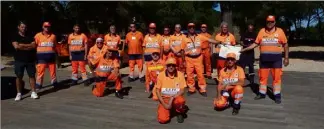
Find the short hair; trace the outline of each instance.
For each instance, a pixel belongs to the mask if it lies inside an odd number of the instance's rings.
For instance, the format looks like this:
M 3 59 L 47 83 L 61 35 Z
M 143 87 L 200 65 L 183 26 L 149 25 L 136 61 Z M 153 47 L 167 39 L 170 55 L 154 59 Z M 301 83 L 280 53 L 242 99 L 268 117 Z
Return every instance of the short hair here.
M 228 23 L 224 21 L 220 24 L 220 26 L 221 28 L 226 25 L 227 27 L 228 25 Z
M 116 26 L 114 25 L 110 25 L 110 29 L 112 27 L 116 28 Z
M 181 28 L 181 25 L 179 24 L 175 24 L 175 26 L 180 26 Z
M 19 26 L 23 24 L 25 25 L 27 24 L 23 21 L 19 21 L 18 23 L 18 27 Z
M 80 24 L 74 24 L 73 28 L 74 27 L 80 27 Z

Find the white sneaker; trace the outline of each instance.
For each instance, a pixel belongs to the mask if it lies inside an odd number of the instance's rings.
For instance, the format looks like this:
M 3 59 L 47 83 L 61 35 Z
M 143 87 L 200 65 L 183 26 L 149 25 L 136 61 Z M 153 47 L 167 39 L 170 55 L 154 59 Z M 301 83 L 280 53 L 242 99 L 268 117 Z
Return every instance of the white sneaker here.
M 38 99 L 39 97 L 36 92 L 32 92 L 31 94 L 31 98 L 34 99 Z
M 20 101 L 21 99 L 21 93 L 17 93 L 15 100 L 16 101 Z

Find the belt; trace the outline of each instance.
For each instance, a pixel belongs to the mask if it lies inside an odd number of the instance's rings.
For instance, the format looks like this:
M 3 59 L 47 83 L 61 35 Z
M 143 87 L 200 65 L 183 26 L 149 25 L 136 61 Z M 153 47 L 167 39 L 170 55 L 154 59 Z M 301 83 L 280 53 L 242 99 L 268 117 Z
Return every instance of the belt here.
M 199 55 L 185 55 L 188 57 L 193 58 L 197 58 L 202 54 L 197 54 Z

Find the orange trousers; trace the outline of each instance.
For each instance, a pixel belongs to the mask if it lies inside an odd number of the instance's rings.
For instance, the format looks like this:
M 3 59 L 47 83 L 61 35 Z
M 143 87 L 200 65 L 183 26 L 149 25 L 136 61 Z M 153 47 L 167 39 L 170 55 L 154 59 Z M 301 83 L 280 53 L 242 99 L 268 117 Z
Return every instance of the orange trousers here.
M 161 103 L 158 106 L 157 114 L 157 118 L 159 123 L 164 124 L 170 121 L 170 111 L 169 109 L 165 109 Z M 179 96 L 175 98 L 174 99 L 172 103 L 172 109 L 170 110 L 174 110 L 178 113 L 183 113 L 187 110 L 183 107 L 185 107 L 185 98 L 183 96 Z M 165 103 L 168 103 L 169 102 L 169 98 L 165 98 L 163 99 Z
M 260 68 L 259 71 L 260 82 L 259 93 L 263 94 L 264 95 L 265 95 L 267 91 L 267 87 L 269 72 L 271 69 L 271 73 L 273 78 L 273 91 L 274 95 L 280 94 L 281 92 L 281 83 L 282 79 L 281 81 L 282 75 L 282 68 Z
M 222 109 L 226 107 L 227 105 L 228 107 L 228 97 L 230 97 L 231 96 L 234 100 L 234 104 L 233 106 L 237 105 L 239 106 L 243 97 L 244 90 L 242 86 L 238 85 L 235 86 L 230 88 L 226 88 L 225 92 L 222 93 L 221 97 L 222 98 L 217 101 L 215 98 L 214 102 L 214 106 L 219 109 Z M 218 90 L 222 90 L 220 85 L 219 87 L 218 85 Z M 227 91 L 231 91 L 230 96 L 229 95 Z
M 189 87 L 189 91 L 191 92 L 195 92 L 196 89 L 195 86 L 194 72 L 196 72 L 198 80 L 198 85 L 200 89 L 199 90 L 201 93 L 206 92 L 206 83 L 205 78 L 203 74 L 203 63 L 202 65 L 203 58 L 201 54 L 200 56 L 196 57 L 191 57 L 187 56 L 185 57 L 186 63 L 186 68 L 187 80 L 187 84 Z
M 208 76 L 211 76 L 211 71 L 212 73 L 211 66 L 211 57 L 210 48 L 204 48 L 206 49 L 202 49 L 202 54 L 203 58 L 204 68 L 206 72 L 207 77 Z
M 43 81 L 45 70 L 48 66 L 51 78 L 51 84 L 57 83 L 56 70 L 56 64 L 54 63 L 39 63 L 39 65 L 38 63 L 36 67 L 37 71 L 37 75 L 36 84 L 37 87 L 41 87 L 43 83 Z
M 81 75 L 83 80 L 87 80 L 87 75 L 85 65 L 86 65 L 86 61 L 71 61 L 72 65 L 72 75 L 71 79 L 74 80 L 78 80 L 78 69 L 80 66 Z
M 136 64 L 138 65 L 139 75 L 140 78 L 144 76 L 142 75 L 143 65 L 143 60 L 142 55 L 137 54 L 135 55 L 129 55 L 129 69 L 130 67 L 129 71 L 130 69 L 129 76 L 130 78 L 134 78 L 134 76 L 135 64 Z
M 116 76 L 116 75 L 112 73 L 107 77 L 97 77 L 96 80 L 95 88 L 92 90 L 92 94 L 97 97 L 102 97 L 104 94 L 105 89 L 107 81 L 110 80 L 115 81 L 115 85 L 116 91 L 120 91 L 122 87 L 121 83 L 121 79 L 120 76 Z

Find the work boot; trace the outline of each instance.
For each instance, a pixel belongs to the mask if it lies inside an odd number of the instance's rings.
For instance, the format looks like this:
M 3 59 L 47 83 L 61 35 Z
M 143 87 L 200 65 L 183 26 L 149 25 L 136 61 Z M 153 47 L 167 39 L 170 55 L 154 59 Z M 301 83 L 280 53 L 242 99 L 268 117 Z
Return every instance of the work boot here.
M 239 113 L 239 109 L 233 108 L 232 115 L 237 115 Z
M 183 114 L 180 114 L 180 112 L 177 116 L 177 122 L 179 123 L 183 123 L 184 122 L 184 118 Z
M 119 92 L 121 91 L 116 91 L 115 94 L 116 97 L 122 99 L 123 99 L 122 93 Z
M 281 96 L 282 95 L 279 94 L 275 95 L 275 102 L 276 104 L 280 104 L 281 102 Z
M 195 93 L 195 91 L 193 92 L 188 91 L 187 94 L 187 96 L 190 96 Z
M 145 78 L 143 76 L 141 79 L 140 77 L 140 82 L 145 83 Z
M 130 78 L 129 76 L 128 81 L 128 82 L 132 82 L 136 80 L 134 78 Z
M 262 94 L 259 94 L 253 99 L 257 100 L 264 99 L 266 96 Z
M 153 93 L 149 93 L 151 94 L 147 97 L 149 98 L 152 98 L 153 97 Z
M 84 86 L 89 86 L 91 84 L 90 79 L 84 81 Z
M 207 93 L 205 92 L 200 92 L 200 93 L 203 97 L 207 97 Z
M 72 80 L 71 83 L 72 87 L 74 85 L 77 85 L 77 80 Z

